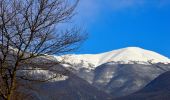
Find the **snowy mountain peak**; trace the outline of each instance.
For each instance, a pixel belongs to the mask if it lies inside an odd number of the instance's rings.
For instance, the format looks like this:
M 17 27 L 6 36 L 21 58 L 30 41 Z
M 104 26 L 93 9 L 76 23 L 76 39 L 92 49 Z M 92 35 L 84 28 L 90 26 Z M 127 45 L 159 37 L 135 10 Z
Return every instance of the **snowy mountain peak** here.
M 148 50 L 143 49 L 138 47 L 128 47 L 126 48 L 120 49 L 111 51 L 111 52 L 104 53 L 103 55 L 103 59 L 101 60 L 102 64 L 104 60 L 105 63 L 105 61 L 109 62 L 113 61 L 115 62 L 119 62 L 121 61 L 127 63 L 131 61 L 141 62 L 145 62 L 152 61 L 152 63 L 158 63 L 160 62 L 165 63 L 169 63 L 170 61 L 170 59 L 155 52 Z
M 126 47 L 128 48 L 124 48 L 107 52 L 98 54 L 80 54 L 78 55 L 74 54 L 68 55 L 64 55 L 64 57 L 66 57 L 68 62 L 75 63 L 75 64 L 80 63 L 87 64 L 83 66 L 89 66 L 89 64 L 93 66 L 93 68 L 94 68 L 102 64 L 110 62 L 125 64 L 130 64 L 136 62 L 134 63 L 144 64 L 148 64 L 148 61 L 151 61 L 153 63 L 170 63 L 170 59 L 164 56 L 152 51 L 143 49 L 139 47 Z

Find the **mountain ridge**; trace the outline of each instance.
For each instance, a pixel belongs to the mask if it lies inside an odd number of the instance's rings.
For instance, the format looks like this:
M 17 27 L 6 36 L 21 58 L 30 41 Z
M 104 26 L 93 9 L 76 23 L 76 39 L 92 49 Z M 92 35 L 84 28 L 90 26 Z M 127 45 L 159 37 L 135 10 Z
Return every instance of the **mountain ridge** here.
M 80 62 L 84 61 L 84 63 L 88 63 L 93 64 L 93 66 L 94 68 L 105 63 L 112 62 L 120 62 L 122 64 L 133 64 L 135 62 L 139 64 L 143 64 L 158 63 L 162 63 L 166 64 L 170 63 L 170 59 L 169 58 L 162 55 L 153 51 L 143 49 L 139 47 L 127 47 L 125 48 L 114 50 L 107 52 L 96 54 L 69 54 L 61 56 L 59 57 L 64 57 L 66 58 L 66 62 L 75 63 L 82 63 Z M 58 58 L 58 56 L 54 56 L 57 58 Z

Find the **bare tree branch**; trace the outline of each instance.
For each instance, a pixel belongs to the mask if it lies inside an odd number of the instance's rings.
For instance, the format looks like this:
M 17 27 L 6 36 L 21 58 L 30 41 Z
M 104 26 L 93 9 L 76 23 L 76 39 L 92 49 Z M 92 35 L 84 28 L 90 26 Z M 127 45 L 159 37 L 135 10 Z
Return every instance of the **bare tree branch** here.
M 20 79 L 26 80 L 30 80 L 37 81 L 29 76 L 27 72 L 32 70 L 34 71 L 39 70 L 50 71 L 54 73 L 53 77 L 48 78 L 50 79 L 40 80 L 36 80 L 42 82 L 48 81 L 55 78 L 60 74 L 66 74 L 55 70 L 51 68 L 54 67 L 62 62 L 52 62 L 46 59 L 47 55 L 52 54 L 60 55 L 60 54 L 72 51 L 78 48 L 80 45 L 86 38 L 82 33 L 80 29 L 75 27 L 68 29 L 60 30 L 62 29 L 58 28 L 61 24 L 66 23 L 71 20 L 74 15 L 74 11 L 78 3 L 78 0 L 74 0 L 76 1 L 74 3 L 67 0 L 0 0 L 0 97 L 5 100 L 11 100 L 11 97 L 15 94 L 17 83 L 18 85 Z M 36 60 L 43 61 L 47 61 L 49 62 L 41 63 L 35 62 Z M 25 74 L 17 75 L 21 72 Z M 47 64 L 49 66 L 43 66 Z

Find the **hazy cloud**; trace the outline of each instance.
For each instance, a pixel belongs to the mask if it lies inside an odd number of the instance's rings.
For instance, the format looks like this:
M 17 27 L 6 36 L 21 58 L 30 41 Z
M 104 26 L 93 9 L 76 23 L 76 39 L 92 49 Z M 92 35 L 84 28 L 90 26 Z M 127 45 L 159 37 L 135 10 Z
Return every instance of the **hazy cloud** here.
M 116 10 L 116 12 L 123 11 L 129 9 L 133 9 L 131 10 L 135 9 L 136 10 L 137 8 L 137 11 L 141 9 L 146 7 L 148 8 L 150 7 L 158 9 L 163 7 L 168 6 L 170 5 L 170 0 L 80 0 L 79 7 L 78 5 L 77 11 L 79 14 L 79 16 L 78 16 L 80 20 L 86 22 L 84 21 L 88 20 L 88 22 L 92 22 L 96 20 L 96 18 L 97 18 L 106 11 L 111 11 L 115 12 Z
M 79 5 L 77 9 L 79 13 L 81 16 L 81 17 L 85 17 L 90 18 L 97 15 L 100 11 L 100 10 L 102 7 L 102 5 L 98 2 L 96 1 L 98 0 L 80 0 L 80 1 Z
M 110 6 L 111 6 L 113 10 L 120 10 L 124 9 L 137 7 L 145 5 L 146 1 L 145 3 L 145 0 L 112 0 L 111 4 L 110 2 Z
M 88 13 L 93 14 L 89 12 L 95 11 L 100 11 L 100 9 L 105 9 L 109 8 L 110 9 L 112 8 L 114 10 L 120 10 L 130 8 L 143 7 L 148 6 L 157 7 L 170 5 L 170 0 L 79 0 L 81 1 L 80 4 L 80 9 L 82 9 L 87 12 L 84 13 Z M 92 12 L 94 13 L 96 12 Z
M 169 6 L 170 4 L 170 0 L 159 0 L 159 7 Z

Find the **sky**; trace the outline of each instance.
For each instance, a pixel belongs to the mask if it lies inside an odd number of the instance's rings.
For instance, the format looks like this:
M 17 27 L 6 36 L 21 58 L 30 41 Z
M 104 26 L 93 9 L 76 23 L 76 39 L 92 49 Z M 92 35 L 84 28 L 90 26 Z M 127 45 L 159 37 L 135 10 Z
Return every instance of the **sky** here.
M 76 10 L 77 13 L 73 21 L 88 32 L 88 38 L 78 51 L 75 53 L 84 54 L 93 54 L 105 52 L 121 48 L 130 47 L 139 47 L 157 52 L 170 58 L 170 0 L 80 0 L 80 2 Z

